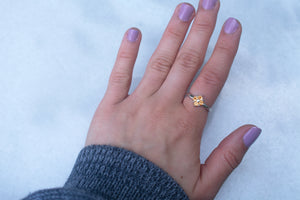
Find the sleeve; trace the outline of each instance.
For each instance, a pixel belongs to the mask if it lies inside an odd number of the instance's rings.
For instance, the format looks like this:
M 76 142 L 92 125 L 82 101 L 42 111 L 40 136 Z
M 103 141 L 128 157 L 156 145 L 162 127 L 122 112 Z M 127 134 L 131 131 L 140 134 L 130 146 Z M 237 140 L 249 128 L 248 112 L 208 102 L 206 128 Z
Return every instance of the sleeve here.
M 29 195 L 23 200 L 48 200 L 57 199 L 65 200 L 69 199 L 80 200 L 115 200 L 120 199 L 124 200 L 128 199 L 133 200 L 137 199 L 140 200 L 156 199 L 173 200 L 188 200 L 187 196 L 181 187 L 177 184 L 175 180 L 164 171 L 154 164 L 143 157 L 133 152 L 121 148 L 104 145 L 92 145 L 84 148 L 80 153 L 77 159 L 70 176 L 64 186 L 61 188 L 42 190 Z

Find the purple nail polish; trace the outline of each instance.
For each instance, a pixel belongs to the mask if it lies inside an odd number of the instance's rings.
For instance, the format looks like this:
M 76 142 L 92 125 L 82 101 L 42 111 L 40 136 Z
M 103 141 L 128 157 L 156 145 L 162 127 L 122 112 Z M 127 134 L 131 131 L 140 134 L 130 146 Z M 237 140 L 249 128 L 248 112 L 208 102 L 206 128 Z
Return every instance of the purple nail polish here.
M 193 6 L 192 6 L 188 4 L 185 3 L 181 4 L 178 16 L 180 20 L 185 22 L 189 21 L 192 16 L 194 12 L 194 10 Z
M 230 18 L 226 20 L 224 28 L 225 33 L 230 34 L 234 33 L 238 28 L 239 26 L 239 24 L 237 20 L 233 18 Z
M 127 34 L 127 37 L 128 41 L 133 42 L 137 41 L 139 35 L 139 31 L 133 28 L 129 30 Z
M 249 129 L 247 133 L 243 136 L 243 141 L 246 147 L 247 145 L 248 149 L 255 141 L 258 137 L 260 134 L 262 130 L 261 129 L 256 127 L 253 127 Z
M 217 0 L 203 0 L 202 3 L 202 7 L 206 10 L 210 10 L 214 8 L 216 4 Z

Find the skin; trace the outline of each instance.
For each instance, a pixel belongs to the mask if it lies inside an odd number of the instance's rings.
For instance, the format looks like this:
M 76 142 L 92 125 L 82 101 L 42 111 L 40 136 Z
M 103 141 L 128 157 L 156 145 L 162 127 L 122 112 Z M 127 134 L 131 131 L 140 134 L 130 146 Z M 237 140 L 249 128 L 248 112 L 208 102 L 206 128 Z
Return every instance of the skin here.
M 128 95 L 132 77 L 132 71 L 137 56 L 141 38 L 140 32 L 137 40 L 133 42 L 127 40 L 128 31 L 124 36 L 109 82 L 105 96 L 99 105 L 92 120 L 86 141 L 86 145 L 111 145 L 131 150 L 153 162 L 173 177 L 184 190 L 190 199 L 213 199 L 224 181 L 239 164 L 247 150 L 243 142 L 243 135 L 254 125 L 246 125 L 239 128 L 226 137 L 202 165 L 200 161 L 200 143 L 208 113 L 204 107 L 194 107 L 191 99 L 185 96 L 188 88 L 203 62 L 209 41 L 215 25 L 220 5 L 219 1 L 213 10 L 203 10 L 200 0 L 199 6 L 189 21 L 183 22 L 178 17 L 180 5 L 177 6 L 161 40 L 147 66 L 145 74 L 139 85 L 132 94 Z M 212 55 L 199 74 L 189 91 L 193 94 L 203 95 L 208 106 L 212 106 L 225 83 L 238 47 L 242 29 L 240 24 L 235 33 L 226 34 L 223 27 L 220 33 L 219 38 Z M 193 19 L 194 19 L 190 32 L 182 46 L 184 38 Z

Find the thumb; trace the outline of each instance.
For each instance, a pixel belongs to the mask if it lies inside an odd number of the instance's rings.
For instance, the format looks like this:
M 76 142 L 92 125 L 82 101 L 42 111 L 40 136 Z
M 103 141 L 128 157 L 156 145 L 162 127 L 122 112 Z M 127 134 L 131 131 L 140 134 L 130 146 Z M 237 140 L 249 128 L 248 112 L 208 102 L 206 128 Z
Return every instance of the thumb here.
M 239 128 L 233 132 L 222 141 L 219 145 L 211 154 L 207 159 L 205 163 L 201 167 L 201 178 L 202 186 L 206 185 L 205 186 L 207 192 L 213 195 L 217 195 L 216 194 L 223 183 L 226 179 L 231 173 L 239 164 L 242 161 L 243 157 L 250 146 L 251 146 L 261 133 L 261 129 L 258 128 L 252 125 L 246 125 Z

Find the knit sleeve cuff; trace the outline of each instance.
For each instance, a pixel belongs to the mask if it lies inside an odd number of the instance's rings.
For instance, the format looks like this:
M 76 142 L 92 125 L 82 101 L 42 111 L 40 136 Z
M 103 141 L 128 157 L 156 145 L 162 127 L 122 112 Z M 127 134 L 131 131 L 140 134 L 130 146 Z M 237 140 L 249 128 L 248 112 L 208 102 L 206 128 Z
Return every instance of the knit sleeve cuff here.
M 71 174 L 64 187 L 86 191 L 92 195 L 99 195 L 107 199 L 161 199 L 184 200 L 188 198 L 182 188 L 176 183 L 174 179 L 156 165 L 146 159 L 135 153 L 121 148 L 104 145 L 92 145 L 84 148 L 80 153 Z

